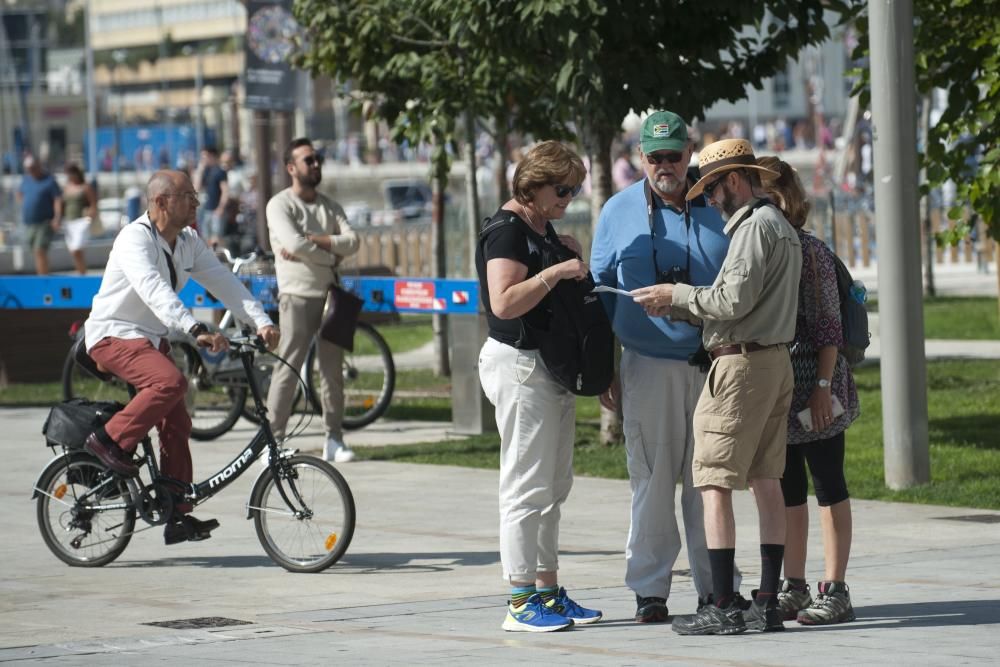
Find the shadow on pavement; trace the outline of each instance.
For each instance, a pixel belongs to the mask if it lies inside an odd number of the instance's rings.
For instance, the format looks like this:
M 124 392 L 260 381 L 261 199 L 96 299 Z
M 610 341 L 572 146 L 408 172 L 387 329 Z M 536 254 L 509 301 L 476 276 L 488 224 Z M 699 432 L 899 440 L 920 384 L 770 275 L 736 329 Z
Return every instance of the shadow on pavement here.
M 1000 624 L 1000 616 L 997 612 L 1000 607 L 1000 600 L 969 600 L 908 603 L 854 607 L 858 622 L 826 626 L 809 626 L 810 630 L 868 630 L 880 628 L 969 626 L 995 624 Z

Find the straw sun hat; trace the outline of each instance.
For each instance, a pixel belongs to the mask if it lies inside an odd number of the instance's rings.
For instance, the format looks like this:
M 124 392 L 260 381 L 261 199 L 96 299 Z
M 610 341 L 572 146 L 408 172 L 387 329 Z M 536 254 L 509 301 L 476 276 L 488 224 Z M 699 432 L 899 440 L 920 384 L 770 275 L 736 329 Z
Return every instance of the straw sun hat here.
M 690 200 L 702 194 L 704 187 L 725 172 L 738 169 L 754 169 L 774 176 L 778 176 L 777 172 L 758 166 L 750 142 L 744 139 L 724 139 L 708 145 L 700 152 L 698 165 L 700 178 L 688 191 L 686 198 Z

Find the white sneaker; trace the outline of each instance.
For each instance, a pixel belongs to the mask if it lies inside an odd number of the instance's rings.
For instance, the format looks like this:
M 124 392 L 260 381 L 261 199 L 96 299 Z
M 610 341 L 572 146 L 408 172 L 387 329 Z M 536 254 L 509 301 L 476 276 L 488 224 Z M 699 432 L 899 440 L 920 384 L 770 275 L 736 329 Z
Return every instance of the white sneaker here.
M 332 437 L 328 437 L 324 445 L 323 458 L 328 461 L 332 461 L 336 463 L 347 463 L 353 461 L 355 457 L 354 452 L 343 442 Z

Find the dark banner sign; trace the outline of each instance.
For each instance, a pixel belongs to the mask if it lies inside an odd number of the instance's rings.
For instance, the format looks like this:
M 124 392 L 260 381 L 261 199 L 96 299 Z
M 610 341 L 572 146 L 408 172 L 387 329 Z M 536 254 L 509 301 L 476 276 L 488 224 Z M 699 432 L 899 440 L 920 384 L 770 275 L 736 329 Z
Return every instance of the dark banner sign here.
M 287 111 L 295 109 L 295 74 L 287 62 L 294 49 L 293 39 L 299 34 L 300 29 L 291 12 L 292 0 L 247 0 L 248 23 L 245 44 L 245 79 L 246 95 L 245 106 L 250 109 Z

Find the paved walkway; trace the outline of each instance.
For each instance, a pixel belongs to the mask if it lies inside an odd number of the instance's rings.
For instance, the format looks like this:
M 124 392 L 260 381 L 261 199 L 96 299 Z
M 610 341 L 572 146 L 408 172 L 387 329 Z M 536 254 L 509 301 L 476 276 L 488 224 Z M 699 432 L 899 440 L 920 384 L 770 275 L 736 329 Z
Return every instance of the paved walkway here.
M 38 435 L 45 409 L 0 410 L 5 437 L 0 439 L 3 540 L 0 545 L 0 661 L 54 664 L 288 664 L 447 664 L 698 665 L 801 665 L 805 664 L 910 665 L 995 664 L 1000 647 L 1000 587 L 993 573 L 1000 553 L 1000 522 L 1000 513 L 968 509 L 855 501 L 855 537 L 849 578 L 859 621 L 847 625 L 807 629 L 790 622 L 784 634 L 683 638 L 663 626 L 635 625 L 633 596 L 623 585 L 623 549 L 628 520 L 628 482 L 579 477 L 563 513 L 561 574 L 579 602 L 603 609 L 607 619 L 597 625 L 549 635 L 508 634 L 500 630 L 506 591 L 499 572 L 496 529 L 497 472 L 450 467 L 368 462 L 339 466 L 353 489 L 358 509 L 357 534 L 343 561 L 317 575 L 291 575 L 268 561 L 243 510 L 252 479 L 239 479 L 197 514 L 222 521 L 210 541 L 164 547 L 158 529 L 141 532 L 115 564 L 92 570 L 66 567 L 46 550 L 39 535 L 29 494 L 36 475 L 51 455 Z M 759 574 L 755 511 L 746 492 L 735 496 L 739 561 L 750 587 Z M 224 466 L 248 435 L 236 431 L 215 442 L 194 444 L 195 468 L 201 476 Z M 683 553 L 678 561 L 670 608 L 675 613 L 692 613 L 696 599 Z M 217 616 L 248 624 L 172 631 L 148 623 Z M 818 543 L 808 569 L 811 580 L 821 572 Z M 813 535 L 820 533 L 813 511 Z

